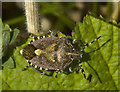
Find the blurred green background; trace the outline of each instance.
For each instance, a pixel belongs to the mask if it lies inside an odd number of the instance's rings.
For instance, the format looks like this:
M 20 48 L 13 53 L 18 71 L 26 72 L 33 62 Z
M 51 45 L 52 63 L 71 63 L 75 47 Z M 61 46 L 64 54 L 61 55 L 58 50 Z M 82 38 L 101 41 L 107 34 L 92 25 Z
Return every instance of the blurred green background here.
M 67 35 L 72 33 L 71 32 L 73 29 L 74 31 L 75 23 L 77 22 L 82 21 L 86 14 L 90 13 L 95 16 L 98 17 L 101 15 L 105 18 L 106 21 L 108 21 L 112 19 L 116 20 L 118 22 L 120 21 L 120 17 L 118 9 L 119 5 L 119 3 L 111 2 L 76 2 L 49 2 L 51 3 L 45 2 L 40 2 L 40 11 L 41 15 L 42 31 L 46 31 L 50 30 L 55 31 L 60 31 Z M 8 24 L 13 30 L 13 28 L 17 28 L 21 30 L 21 32 L 25 31 L 27 30 L 25 16 L 24 3 L 22 2 L 3 2 L 2 5 L 2 18 L 3 22 Z

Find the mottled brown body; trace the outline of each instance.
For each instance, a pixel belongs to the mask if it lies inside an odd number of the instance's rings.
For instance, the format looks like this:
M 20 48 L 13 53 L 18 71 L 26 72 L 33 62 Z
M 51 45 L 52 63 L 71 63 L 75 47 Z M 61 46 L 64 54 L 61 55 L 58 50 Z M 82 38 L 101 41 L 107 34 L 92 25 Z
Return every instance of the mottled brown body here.
M 23 56 L 31 62 L 32 64 L 43 68 L 46 69 L 46 68 L 50 70 L 64 70 L 73 60 L 77 60 L 81 58 L 81 53 L 80 51 L 76 51 L 72 45 L 67 39 L 66 37 L 60 37 L 62 38 L 56 37 L 49 37 L 47 38 L 39 39 L 33 42 L 24 48 L 23 49 Z M 35 54 L 35 50 L 36 50 L 39 49 L 39 55 L 37 55 Z
M 23 69 L 24 70 L 26 70 L 28 67 L 33 66 L 31 67 L 36 68 L 44 71 L 42 73 L 40 72 L 42 74 L 46 74 L 47 70 L 55 70 L 56 72 L 55 78 L 56 76 L 57 78 L 57 73 L 59 72 L 63 73 L 65 69 L 68 65 L 69 72 L 73 72 L 77 69 L 81 70 L 82 74 L 83 74 L 85 79 L 89 80 L 89 79 L 87 79 L 81 64 L 80 59 L 81 57 L 82 59 L 82 54 L 81 52 L 87 47 L 91 44 L 95 42 L 96 40 L 100 39 L 101 36 L 100 36 L 94 40 L 89 43 L 89 44 L 87 43 L 84 48 L 80 51 L 77 51 L 69 41 L 66 37 L 54 37 L 51 31 L 51 35 L 41 36 L 34 37 L 33 35 L 33 40 L 31 40 L 31 41 L 27 46 L 23 48 L 20 52 L 27 60 L 27 62 L 30 64 Z M 69 66 L 73 62 L 77 63 L 73 60 L 77 60 L 80 62 L 78 62 L 79 64 L 73 69 L 71 68 L 73 67 Z M 72 42 L 74 45 L 76 41 L 76 39 L 75 38 Z M 91 78 L 90 80 L 91 81 Z

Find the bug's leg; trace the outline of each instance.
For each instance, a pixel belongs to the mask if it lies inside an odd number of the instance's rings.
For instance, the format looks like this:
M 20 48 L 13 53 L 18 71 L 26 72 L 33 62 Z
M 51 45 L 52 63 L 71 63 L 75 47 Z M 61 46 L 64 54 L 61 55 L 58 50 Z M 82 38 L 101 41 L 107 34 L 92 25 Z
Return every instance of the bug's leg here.
M 74 39 L 72 40 L 72 44 L 74 44 L 78 43 L 77 39 Z M 73 29 L 71 34 L 73 38 L 76 38 L 74 36 L 75 32 Z
M 35 72 L 36 71 L 39 73 L 44 75 L 44 73 L 45 75 L 48 69 L 47 68 L 45 69 L 41 67 L 31 64 L 31 65 L 33 68 L 34 70 L 35 68 Z M 41 70 L 43 70 L 43 72 L 38 71 Z M 38 70 L 37 70 L 37 69 L 38 69 Z
M 49 30 L 50 35 L 53 36 L 54 36 L 53 31 Z
M 36 71 L 41 74 L 44 75 L 46 74 L 47 70 L 45 70 L 42 72 L 41 73 L 38 69 L 37 71 L 34 67 L 35 71 Z
M 29 67 L 30 67 L 30 65 L 26 66 L 22 71 L 28 70 L 26 69 Z
M 84 49 L 96 41 L 102 37 L 100 35 L 99 37 L 89 43 L 88 42 L 85 46 L 81 41 L 80 43 L 77 39 L 73 39 L 72 44 L 76 44 L 77 43 L 82 46 L 84 46 L 82 50 L 80 51 L 84 51 Z
M 72 44 L 73 44 L 77 43 L 77 39 L 73 39 Z
M 81 71 L 85 79 L 86 79 L 86 76 L 83 68 L 80 62 L 79 64 L 79 68 Z
M 92 76 L 90 73 L 89 75 L 86 79 L 86 76 L 83 68 L 80 62 L 79 64 L 79 68 L 84 76 L 84 78 L 90 82 L 91 82 Z
M 48 69 L 47 68 L 45 69 L 41 67 L 37 66 L 34 66 L 34 68 L 35 68 L 42 71 L 43 70 L 42 74 L 40 71 L 38 71 L 39 73 L 44 75 L 44 73 L 45 75 Z
M 47 70 L 45 70 L 40 74 L 44 74 L 42 75 L 46 74 Z
M 69 72 L 74 72 L 74 70 L 72 70 L 72 67 L 69 67 Z
M 22 71 L 28 70 L 27 69 L 28 67 L 29 69 L 30 65 L 26 66 Z
M 46 75 L 47 70 L 45 70 L 42 72 L 41 72 L 33 67 L 32 68 L 39 73 L 44 75 L 45 73 Z
M 87 79 L 90 83 L 92 79 L 92 75 L 90 73 L 89 76 L 88 75 Z
M 58 70 L 60 69 L 56 70 L 55 75 L 56 79 L 57 77 L 58 72 L 63 73 L 63 70 Z
M 26 69 L 32 66 L 30 65 L 32 63 L 28 60 L 26 61 L 30 64 L 28 65 L 23 69 L 23 71 L 26 70 L 28 70 Z
M 84 51 L 84 49 L 96 41 L 102 37 L 100 35 L 99 37 L 89 43 L 87 43 L 81 51 Z
M 78 64 L 80 65 L 75 68 L 76 69 L 71 70 L 73 69 L 70 67 L 69 68 L 69 72 L 73 72 L 77 69 L 80 69 L 82 73 L 83 74 L 85 79 L 86 79 L 86 76 L 83 68 L 81 64 Z
M 59 71 L 56 71 L 55 76 L 57 79 L 57 75 Z
M 41 68 L 39 69 L 44 71 L 40 74 L 44 74 L 42 75 L 47 74 L 45 73 L 49 70 L 47 68 L 45 69 L 41 67 Z

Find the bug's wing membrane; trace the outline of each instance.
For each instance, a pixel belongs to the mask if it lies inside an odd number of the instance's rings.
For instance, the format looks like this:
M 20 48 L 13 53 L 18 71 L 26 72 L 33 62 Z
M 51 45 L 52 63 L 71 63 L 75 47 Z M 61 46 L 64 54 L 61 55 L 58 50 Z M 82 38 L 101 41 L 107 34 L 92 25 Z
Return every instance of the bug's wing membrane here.
M 68 38 L 63 37 L 61 38 L 55 37 L 52 37 L 48 38 L 46 40 L 46 38 L 38 40 L 36 40 L 36 41 L 32 43 L 36 49 L 40 49 L 41 51 L 42 52 L 38 55 L 32 58 L 33 59 L 29 61 L 33 62 L 31 63 L 40 67 L 47 68 L 50 70 L 63 70 L 72 62 L 71 58 L 75 59 L 77 55 L 79 58 L 79 53 L 78 55 L 74 49 L 73 51 L 73 47 L 72 44 L 66 39 Z
M 50 61 L 42 54 L 39 56 L 37 56 L 33 57 L 33 59 L 29 61 L 33 64 L 36 65 L 45 69 L 48 68 L 46 69 L 53 70 L 57 70 L 58 68 L 58 67 L 55 63 Z

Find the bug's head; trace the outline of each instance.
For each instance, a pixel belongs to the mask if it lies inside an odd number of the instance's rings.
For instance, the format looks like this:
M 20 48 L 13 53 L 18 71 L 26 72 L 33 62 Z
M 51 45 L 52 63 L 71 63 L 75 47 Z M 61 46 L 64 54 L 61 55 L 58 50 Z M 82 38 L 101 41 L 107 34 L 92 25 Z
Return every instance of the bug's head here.
M 36 54 L 34 53 L 36 49 L 32 44 L 28 44 L 27 46 L 23 48 L 20 52 L 27 60 L 31 60 Z

